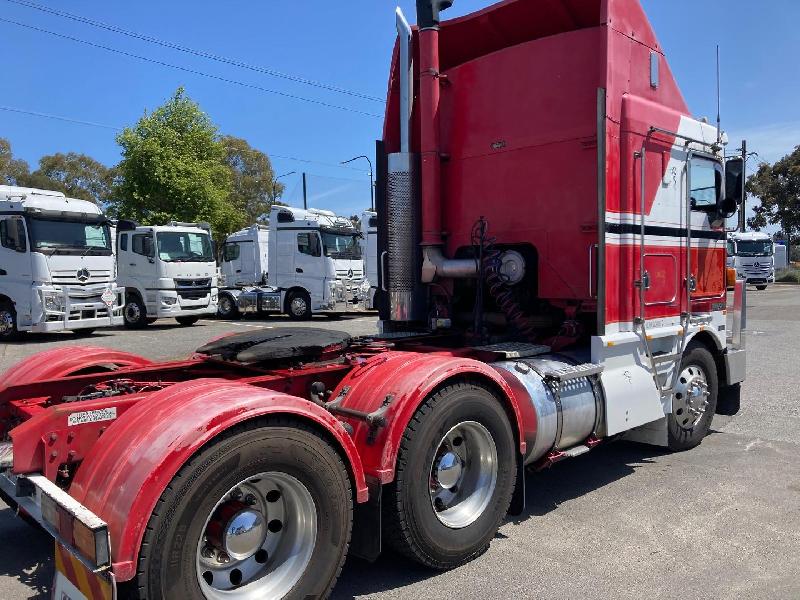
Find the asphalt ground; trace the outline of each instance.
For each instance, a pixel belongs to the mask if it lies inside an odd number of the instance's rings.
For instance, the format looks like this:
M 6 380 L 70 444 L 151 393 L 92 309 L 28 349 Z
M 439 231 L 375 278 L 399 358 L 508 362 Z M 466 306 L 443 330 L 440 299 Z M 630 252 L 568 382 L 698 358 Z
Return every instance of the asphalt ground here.
M 800 364 L 800 286 L 775 286 L 764 292 L 748 291 L 748 377 L 742 393 L 742 410 L 734 417 L 715 417 L 711 434 L 693 451 L 673 454 L 648 446 L 624 442 L 608 444 L 546 471 L 527 475 L 528 497 L 525 514 L 506 520 L 488 551 L 470 564 L 446 573 L 431 572 L 388 552 L 373 564 L 348 559 L 333 598 L 415 598 L 456 600 L 498 598 L 666 599 L 707 598 L 800 599 L 800 395 L 796 380 Z M 223 333 L 261 326 L 279 327 L 290 323 L 278 317 L 261 322 L 202 321 L 192 328 L 179 328 L 165 321 L 142 331 L 105 331 L 83 340 L 68 334 L 29 337 L 28 341 L 0 346 L 0 372 L 23 357 L 56 345 L 81 344 L 113 347 L 159 359 L 184 357 L 205 341 Z M 18 520 L 0 503 L 0 599 L 48 598 L 52 569 L 52 540 Z M 376 320 L 362 317 L 337 320 L 315 319 L 309 325 L 341 329 L 357 334 L 373 332 Z

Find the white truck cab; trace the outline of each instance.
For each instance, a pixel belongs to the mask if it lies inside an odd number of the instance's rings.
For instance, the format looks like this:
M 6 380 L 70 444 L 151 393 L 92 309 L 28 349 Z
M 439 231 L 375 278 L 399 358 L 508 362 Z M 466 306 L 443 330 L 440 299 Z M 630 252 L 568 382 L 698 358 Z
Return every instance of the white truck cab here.
M 267 283 L 269 243 L 269 226 L 256 224 L 229 235 L 222 246 L 221 253 L 222 263 L 220 267 L 223 280 L 220 286 L 233 287 L 263 285 Z
M 223 307 L 235 302 L 235 314 L 223 314 L 229 317 L 253 313 L 284 312 L 294 319 L 307 319 L 317 312 L 331 314 L 363 310 L 366 296 L 360 238 L 361 233 L 349 219 L 324 210 L 273 206 L 270 214 L 268 231 L 258 239 L 267 239 L 267 268 L 266 285 L 258 285 L 258 281 L 252 281 L 249 286 L 227 286 L 221 293 L 221 303 Z M 238 250 L 230 249 L 228 255 L 232 259 L 228 262 L 223 249 L 223 270 L 226 262 L 234 263 L 233 256 L 245 252 L 241 244 Z M 251 279 L 261 274 L 251 270 Z M 235 239 L 229 238 L 225 243 L 235 243 Z
M 123 294 L 115 284 L 115 270 L 109 222 L 97 205 L 87 201 L 69 198 L 59 192 L 0 185 L 0 340 L 10 339 L 20 332 L 49 332 L 68 330 L 89 334 L 95 328 L 121 325 Z
M 727 243 L 727 253 L 726 266 L 735 269 L 737 278 L 746 280 L 747 283 L 755 285 L 758 290 L 763 290 L 775 280 L 774 243 L 768 234 L 760 232 L 736 232 L 728 234 Z
M 368 297 L 366 301 L 368 309 L 374 309 L 374 299 L 378 284 L 378 244 L 377 240 L 378 220 L 377 213 L 373 211 L 363 211 L 361 218 L 362 246 L 363 266 L 365 278 L 369 285 Z
M 175 318 L 180 325 L 189 326 L 205 315 L 214 315 L 217 310 L 218 293 L 216 264 L 209 226 L 204 223 L 184 223 L 172 222 L 165 226 L 142 226 L 130 221 L 120 221 L 117 228 L 118 284 L 125 289 L 124 323 L 127 327 L 136 328 L 142 327 L 160 318 Z

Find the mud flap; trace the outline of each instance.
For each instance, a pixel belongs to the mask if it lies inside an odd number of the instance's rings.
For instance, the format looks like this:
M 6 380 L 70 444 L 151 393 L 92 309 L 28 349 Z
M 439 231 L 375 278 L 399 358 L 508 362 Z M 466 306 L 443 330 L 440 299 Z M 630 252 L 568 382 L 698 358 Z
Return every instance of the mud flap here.
M 374 482 L 368 482 L 369 492 L 369 501 L 355 505 L 353 530 L 351 539 L 350 554 L 370 562 L 375 561 L 381 553 L 382 545 L 382 485 Z
M 63 545 L 56 540 L 55 545 L 55 572 L 51 596 L 53 600 L 117 600 L 116 587 L 114 579 L 109 569 L 102 572 L 93 571 L 87 567 Z
M 518 455 L 517 459 L 516 478 L 516 483 L 509 508 L 508 513 L 513 516 L 519 516 L 524 512 L 526 504 L 526 482 L 524 460 L 523 455 Z

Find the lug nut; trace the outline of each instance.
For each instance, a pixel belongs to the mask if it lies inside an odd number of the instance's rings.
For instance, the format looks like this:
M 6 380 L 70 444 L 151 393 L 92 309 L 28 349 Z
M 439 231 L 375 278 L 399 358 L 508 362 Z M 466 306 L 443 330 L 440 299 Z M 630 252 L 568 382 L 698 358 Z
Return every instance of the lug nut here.
M 247 506 L 252 506 L 256 504 L 256 497 L 252 494 L 247 494 L 244 499 L 245 504 L 249 505 Z
M 220 552 L 217 556 L 217 561 L 221 563 L 225 564 L 229 563 L 231 559 L 230 558 L 228 554 L 224 552 Z
M 237 488 L 232 491 L 230 495 L 232 500 L 238 500 L 242 498 L 243 492 L 238 488 Z

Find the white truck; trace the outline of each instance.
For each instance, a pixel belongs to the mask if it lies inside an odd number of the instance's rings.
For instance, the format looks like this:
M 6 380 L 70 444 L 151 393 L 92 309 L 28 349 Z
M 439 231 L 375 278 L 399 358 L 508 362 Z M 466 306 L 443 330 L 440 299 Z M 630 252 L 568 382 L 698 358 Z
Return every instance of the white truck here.
M 378 220 L 377 213 L 373 211 L 363 211 L 361 218 L 361 228 L 362 236 L 361 243 L 362 247 L 363 265 L 365 279 L 369 284 L 368 296 L 366 300 L 366 306 L 370 309 L 375 309 L 374 300 L 378 284 L 378 273 L 379 265 L 377 232 L 378 228 Z
M 765 290 L 770 283 L 774 283 L 775 275 L 774 254 L 775 254 L 773 241 L 769 235 L 761 232 L 737 232 L 727 234 L 727 267 L 735 269 L 737 278 L 746 280 L 747 284 L 754 284 L 758 290 Z
M 87 335 L 97 328 L 120 325 L 122 321 L 122 291 L 117 288 L 109 222 L 96 205 L 87 201 L 69 198 L 59 192 L 0 185 L 0 340 L 5 341 L 22 332 L 49 332 L 68 330 Z
M 335 314 L 363 310 L 368 291 L 364 281 L 360 233 L 349 219 L 324 210 L 273 206 L 267 231 L 255 226 L 229 236 L 222 248 L 222 273 L 226 283 L 220 291 L 220 317 L 236 318 L 244 314 L 262 314 L 283 311 L 295 320 L 309 319 L 315 313 Z
M 124 325 L 130 328 L 144 327 L 160 318 L 175 318 L 180 326 L 191 326 L 203 316 L 216 314 L 218 298 L 217 269 L 209 226 L 205 223 L 186 223 L 172 222 L 165 226 L 141 226 L 131 221 L 120 221 L 117 228 L 118 286 L 125 288 Z

